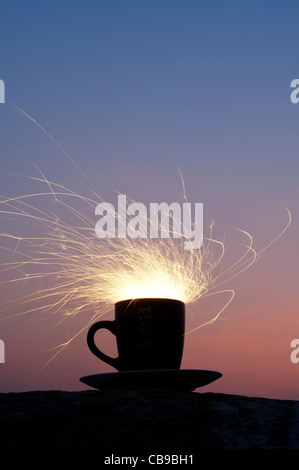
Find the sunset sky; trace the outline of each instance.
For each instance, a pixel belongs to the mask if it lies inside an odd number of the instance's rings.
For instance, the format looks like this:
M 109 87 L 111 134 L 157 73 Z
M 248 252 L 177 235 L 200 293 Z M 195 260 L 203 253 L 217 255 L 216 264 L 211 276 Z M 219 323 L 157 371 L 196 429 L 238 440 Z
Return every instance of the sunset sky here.
M 222 372 L 223 378 L 200 390 L 288 399 L 299 399 L 299 365 L 290 361 L 292 339 L 299 338 L 298 266 L 299 134 L 299 105 L 291 102 L 291 81 L 299 77 L 298 50 L 299 34 L 298 23 L 299 5 L 296 0 L 238 2 L 234 1 L 171 0 L 137 1 L 29 1 L 7 2 L 1 6 L 1 44 L 0 77 L 5 83 L 5 103 L 0 105 L 0 193 L 5 196 L 14 196 L 36 191 L 35 181 L 19 179 L 16 175 L 39 176 L 37 167 L 52 181 L 85 194 L 89 183 L 109 202 L 114 190 L 143 203 L 180 201 L 182 196 L 181 171 L 189 201 L 203 203 L 205 229 L 214 220 L 216 234 L 230 246 L 234 241 L 236 227 L 252 234 L 255 249 L 259 251 L 275 239 L 289 221 L 285 207 L 292 212 L 292 223 L 282 237 L 262 253 L 256 264 L 220 288 L 234 290 L 235 298 L 215 323 L 186 336 L 182 369 L 210 369 Z M 85 330 L 47 367 L 40 369 L 52 355 L 49 349 L 70 337 L 69 328 L 79 328 L 85 321 L 79 318 L 55 327 L 57 320 L 37 313 L 2 319 L 15 313 L 14 298 L 28 288 L 38 290 L 38 284 L 27 287 L 1 284 L 0 337 L 5 343 L 5 363 L 0 365 L 0 392 L 55 389 L 80 390 L 87 388 L 78 379 L 85 375 L 115 371 L 100 361 L 87 348 Z M 186 306 L 187 330 L 194 328 L 221 306 L 225 300 L 220 294 Z M 0 233 L 7 233 L 11 229 L 22 235 L 22 226 L 15 227 L 5 216 L 0 221 Z M 103 339 L 107 353 L 115 352 L 114 338 L 108 335 Z M 18 108 L 36 120 L 40 126 L 20 112 Z M 2 272 L 1 281 L 5 281 L 8 273 Z M 228 253 L 227 265 L 232 261 Z

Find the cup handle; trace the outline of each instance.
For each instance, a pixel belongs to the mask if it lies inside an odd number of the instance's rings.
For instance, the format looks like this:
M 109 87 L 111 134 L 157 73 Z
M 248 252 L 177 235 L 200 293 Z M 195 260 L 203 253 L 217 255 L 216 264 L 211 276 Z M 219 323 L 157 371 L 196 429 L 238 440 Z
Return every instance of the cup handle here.
M 87 337 L 87 342 L 88 346 L 93 354 L 103 361 L 110 365 L 119 371 L 119 357 L 115 358 L 112 358 L 104 353 L 98 349 L 94 341 L 94 336 L 96 332 L 100 329 L 105 329 L 109 330 L 112 334 L 116 335 L 116 330 L 117 326 L 115 321 L 99 321 L 91 326 L 88 332 Z

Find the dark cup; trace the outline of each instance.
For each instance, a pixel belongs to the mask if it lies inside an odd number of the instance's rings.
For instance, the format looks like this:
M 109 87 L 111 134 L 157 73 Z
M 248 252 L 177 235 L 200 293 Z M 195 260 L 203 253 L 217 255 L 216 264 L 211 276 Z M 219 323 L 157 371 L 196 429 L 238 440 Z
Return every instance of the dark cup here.
M 150 298 L 134 299 L 120 301 L 115 304 L 115 321 L 99 321 L 90 327 L 87 337 L 87 343 L 93 354 L 119 371 L 166 369 L 179 369 L 183 353 L 185 326 L 185 304 L 179 300 Z M 102 328 L 107 329 L 116 336 L 119 357 L 111 358 L 98 349 L 95 343 L 95 333 Z

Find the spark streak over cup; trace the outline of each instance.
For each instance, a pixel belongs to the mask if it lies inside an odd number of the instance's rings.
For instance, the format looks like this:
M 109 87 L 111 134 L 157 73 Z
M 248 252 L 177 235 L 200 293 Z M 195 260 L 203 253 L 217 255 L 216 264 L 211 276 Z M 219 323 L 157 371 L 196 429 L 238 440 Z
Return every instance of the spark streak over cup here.
M 187 250 L 184 246 L 187 237 L 177 238 L 97 238 L 94 231 L 95 223 L 95 208 L 101 198 L 97 194 L 95 198 L 83 196 L 63 186 L 48 180 L 43 176 L 28 178 L 37 185 L 37 192 L 19 196 L 3 197 L 0 201 L 0 214 L 10 224 L 1 235 L 1 269 L 7 278 L 1 282 L 15 287 L 25 282 L 30 285 L 25 294 L 11 300 L 15 309 L 18 301 L 20 308 L 13 316 L 36 313 L 56 316 L 58 323 L 63 320 L 70 320 L 79 315 L 83 323 L 73 335 L 64 342 L 56 346 L 57 350 L 53 357 L 69 345 L 72 340 L 104 315 L 108 314 L 116 303 L 124 299 L 145 298 L 164 298 L 178 300 L 188 305 L 203 297 L 225 292 L 230 298 L 208 322 L 214 322 L 235 296 L 232 289 L 220 289 L 224 283 L 248 269 L 257 259 L 251 235 L 246 231 L 235 229 L 240 239 L 235 245 L 243 251 L 234 262 L 225 266 L 225 244 L 213 236 L 213 224 L 209 227 L 200 249 Z M 285 232 L 291 221 L 290 213 L 287 209 L 288 220 L 283 229 L 264 249 L 273 243 Z M 206 325 L 199 318 L 199 325 L 191 331 Z M 26 235 L 29 226 L 31 235 Z

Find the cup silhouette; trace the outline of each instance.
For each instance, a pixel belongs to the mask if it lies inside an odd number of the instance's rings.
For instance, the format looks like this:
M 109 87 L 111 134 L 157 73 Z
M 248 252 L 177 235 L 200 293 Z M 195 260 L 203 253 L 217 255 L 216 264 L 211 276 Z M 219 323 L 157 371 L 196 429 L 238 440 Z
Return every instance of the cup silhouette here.
M 132 299 L 120 301 L 115 304 L 115 321 L 99 321 L 91 326 L 87 335 L 87 343 L 93 354 L 119 371 L 149 370 L 162 369 L 179 369 L 183 353 L 185 326 L 185 304 L 179 300 L 154 298 L 144 298 L 140 299 Z M 107 329 L 116 336 L 119 357 L 114 358 L 110 357 L 101 351 L 95 344 L 95 334 L 101 328 Z

